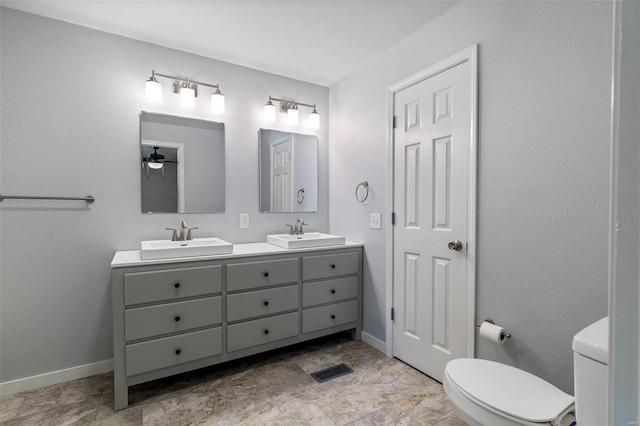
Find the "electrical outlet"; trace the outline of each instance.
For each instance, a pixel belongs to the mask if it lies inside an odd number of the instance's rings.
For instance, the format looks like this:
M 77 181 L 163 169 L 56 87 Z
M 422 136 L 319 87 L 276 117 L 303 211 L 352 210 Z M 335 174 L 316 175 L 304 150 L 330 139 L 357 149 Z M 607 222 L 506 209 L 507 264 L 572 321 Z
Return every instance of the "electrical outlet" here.
M 371 214 L 370 215 L 370 228 L 373 229 L 381 229 L 381 214 L 377 213 L 373 213 Z
M 249 228 L 249 214 L 240 214 L 240 227 L 241 229 L 245 229 Z

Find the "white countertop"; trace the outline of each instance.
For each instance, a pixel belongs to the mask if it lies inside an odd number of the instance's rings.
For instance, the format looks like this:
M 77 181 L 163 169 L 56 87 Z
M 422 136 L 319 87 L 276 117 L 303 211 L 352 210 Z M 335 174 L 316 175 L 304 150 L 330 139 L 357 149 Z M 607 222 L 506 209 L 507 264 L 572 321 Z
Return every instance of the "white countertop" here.
M 186 262 L 223 259 L 248 256 L 254 256 L 291 253 L 308 252 L 322 250 L 335 250 L 343 248 L 362 247 L 362 243 L 347 242 L 343 245 L 328 246 L 296 249 L 285 249 L 265 242 L 237 244 L 233 244 L 233 253 L 229 254 L 205 256 L 198 256 L 174 258 L 146 260 L 142 260 L 140 254 L 140 250 L 117 251 L 111 263 L 111 268 L 119 268 L 123 267 Z

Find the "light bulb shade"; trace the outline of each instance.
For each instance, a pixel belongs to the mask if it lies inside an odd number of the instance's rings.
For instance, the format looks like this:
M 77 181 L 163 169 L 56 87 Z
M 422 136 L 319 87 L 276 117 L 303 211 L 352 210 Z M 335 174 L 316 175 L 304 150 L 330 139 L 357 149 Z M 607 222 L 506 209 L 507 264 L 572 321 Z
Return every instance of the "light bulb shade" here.
M 150 79 L 146 81 L 145 88 L 145 97 L 147 102 L 152 103 L 160 103 L 162 100 L 162 88 L 161 84 L 154 79 Z
M 181 87 L 180 90 L 180 107 L 187 109 L 195 109 L 195 90 L 187 87 Z
M 295 108 L 289 108 L 287 112 L 287 115 L 288 123 L 292 125 L 297 125 L 298 123 L 298 116 L 299 118 L 298 110 Z
M 211 97 L 211 105 L 212 111 L 216 114 L 223 114 L 225 111 L 225 97 L 218 90 L 217 92 L 212 94 Z
M 276 121 L 276 109 L 275 105 L 270 102 L 268 104 L 264 105 L 264 118 L 265 122 L 272 123 Z
M 149 168 L 154 169 L 159 169 L 163 168 L 163 163 L 149 161 L 148 164 L 147 162 Z
M 320 125 L 320 118 L 319 114 L 314 108 L 314 111 L 309 114 L 309 127 L 316 129 L 319 129 Z

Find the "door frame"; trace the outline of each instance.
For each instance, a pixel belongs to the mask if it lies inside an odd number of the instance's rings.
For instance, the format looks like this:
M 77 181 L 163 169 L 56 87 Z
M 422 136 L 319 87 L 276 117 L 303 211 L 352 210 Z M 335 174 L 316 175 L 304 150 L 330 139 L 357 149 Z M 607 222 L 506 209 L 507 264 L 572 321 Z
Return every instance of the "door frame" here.
M 468 183 L 469 193 L 468 197 L 467 250 L 467 306 L 465 356 L 470 357 L 475 357 L 475 334 L 476 322 L 475 318 L 476 294 L 476 231 L 477 209 L 477 133 L 478 111 L 478 45 L 475 44 L 389 87 L 387 91 L 387 156 L 386 255 L 387 270 L 386 275 L 386 292 L 385 315 L 387 319 L 386 324 L 386 356 L 393 356 L 393 326 L 391 318 L 391 310 L 393 306 L 393 291 L 394 261 L 393 257 L 394 237 L 392 221 L 394 194 L 394 140 L 393 123 L 395 94 L 411 86 L 465 62 L 470 62 L 470 113 L 471 121 L 468 171 Z

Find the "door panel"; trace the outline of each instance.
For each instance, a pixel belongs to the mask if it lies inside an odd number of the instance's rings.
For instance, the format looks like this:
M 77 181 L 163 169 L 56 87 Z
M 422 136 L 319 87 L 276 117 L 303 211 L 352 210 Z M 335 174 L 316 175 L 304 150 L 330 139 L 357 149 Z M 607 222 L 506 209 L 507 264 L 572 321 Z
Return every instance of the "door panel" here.
M 466 350 L 468 318 L 466 241 L 468 228 L 469 177 L 471 125 L 471 64 L 466 61 L 396 93 L 394 99 L 394 113 L 400 125 L 394 129 L 394 211 L 400 219 L 394 227 L 394 278 L 393 303 L 397 314 L 393 324 L 393 354 L 441 382 L 446 363 L 453 358 L 468 356 Z M 460 251 L 449 250 L 448 242 L 461 239 L 465 247 Z

